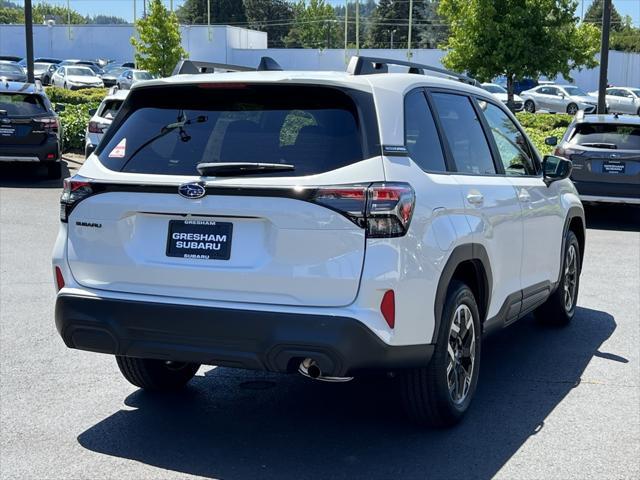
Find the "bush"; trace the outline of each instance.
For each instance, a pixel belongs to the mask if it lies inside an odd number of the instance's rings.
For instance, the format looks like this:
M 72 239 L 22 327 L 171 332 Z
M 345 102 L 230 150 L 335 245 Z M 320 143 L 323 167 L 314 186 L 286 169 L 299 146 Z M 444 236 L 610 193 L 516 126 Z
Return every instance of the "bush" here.
M 63 148 L 65 152 L 71 151 L 78 152 L 83 152 L 86 129 L 91 116 L 89 111 L 99 106 L 99 102 L 89 102 L 81 105 L 67 105 L 64 111 L 60 113 L 60 118 L 62 126 L 62 130 Z
M 90 102 L 101 102 L 103 98 L 107 95 L 109 89 L 103 88 L 93 88 L 73 91 L 57 87 L 46 87 L 45 90 L 51 102 L 55 104 L 59 103 L 67 105 L 81 105 Z
M 544 155 L 552 153 L 554 147 L 546 145 L 544 139 L 550 136 L 555 136 L 560 140 L 574 117 L 566 114 L 533 114 L 525 112 L 518 112 L 516 115 L 521 125 L 540 153 Z

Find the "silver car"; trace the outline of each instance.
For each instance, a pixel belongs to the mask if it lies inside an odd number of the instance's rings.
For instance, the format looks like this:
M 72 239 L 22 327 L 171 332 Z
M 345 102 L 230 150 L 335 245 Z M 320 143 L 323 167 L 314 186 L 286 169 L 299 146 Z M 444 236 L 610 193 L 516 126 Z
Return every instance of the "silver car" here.
M 589 95 L 576 86 L 552 84 L 553 85 L 540 85 L 532 89 L 521 92 L 520 96 L 524 99 L 524 109 L 528 112 L 533 113 L 538 110 L 544 110 L 554 113 L 567 113 L 574 116 L 579 110 L 583 110 L 587 113 L 595 113 L 597 106 L 597 99 Z
M 154 79 L 150 72 L 144 70 L 128 69 L 121 73 L 117 79 L 116 84 L 119 89 L 129 89 L 136 83 L 142 81 Z
M 606 101 L 609 107 L 609 111 L 612 113 L 620 113 L 640 115 L 640 88 L 622 87 L 611 87 L 606 89 Z M 589 92 L 589 95 L 598 98 L 598 91 Z

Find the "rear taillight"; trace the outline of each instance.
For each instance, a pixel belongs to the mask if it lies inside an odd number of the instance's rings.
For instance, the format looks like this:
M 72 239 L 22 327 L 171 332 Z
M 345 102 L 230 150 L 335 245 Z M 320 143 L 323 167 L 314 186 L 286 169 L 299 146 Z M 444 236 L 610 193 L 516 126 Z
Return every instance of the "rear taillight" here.
M 319 187 L 312 198 L 314 202 L 335 210 L 341 213 L 358 225 L 366 229 L 367 237 L 372 238 L 385 238 L 402 236 L 406 234 L 412 217 L 415 201 L 415 194 L 413 189 L 408 183 L 374 183 L 370 185 L 353 185 L 329 187 Z
M 102 123 L 94 121 L 90 121 L 88 125 L 88 131 L 91 133 L 96 133 L 100 134 L 104 133 L 107 129 L 109 125 L 107 124 Z
M 564 148 L 560 146 L 559 146 L 555 149 L 554 153 L 557 157 L 558 156 L 569 159 L 574 155 L 579 155 L 583 153 L 583 151 L 569 148 Z
M 46 117 L 42 118 L 37 118 L 33 120 L 37 122 L 41 125 L 41 127 L 44 131 L 53 133 L 57 133 L 59 129 L 59 119 L 56 117 Z
M 73 208 L 81 201 L 94 193 L 92 186 L 88 179 L 79 176 L 75 176 L 64 180 L 62 194 L 60 200 L 60 220 L 65 223 L 68 221 L 68 217 Z

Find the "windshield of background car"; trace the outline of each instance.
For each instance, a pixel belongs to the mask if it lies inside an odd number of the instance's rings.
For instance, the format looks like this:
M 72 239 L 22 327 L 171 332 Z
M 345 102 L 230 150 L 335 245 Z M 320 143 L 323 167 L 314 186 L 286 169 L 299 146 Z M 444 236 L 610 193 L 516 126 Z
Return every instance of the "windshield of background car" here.
M 34 70 L 38 70 L 42 71 L 48 69 L 51 64 L 49 63 L 36 62 L 35 64 L 34 62 Z
M 94 76 L 94 74 L 90 69 L 86 68 L 74 67 L 70 67 L 72 68 L 67 68 L 67 73 L 68 75 L 77 76 Z
M 636 97 L 640 98 L 640 89 L 630 89 L 630 91 L 634 93 Z
M 113 68 L 106 70 L 106 74 L 110 76 L 118 76 L 127 69 L 123 67 L 115 67 L 117 68 Z
M 572 138 L 568 140 L 570 144 L 580 145 L 589 144 L 614 144 L 618 150 L 636 150 L 640 151 L 640 125 L 608 124 L 592 124 L 578 124 Z
M 135 79 L 140 80 L 149 80 L 153 78 L 151 74 L 148 72 L 134 72 L 133 75 Z
M 7 92 L 0 92 L 0 110 L 6 111 L 8 116 L 25 116 L 38 115 L 44 113 L 47 111 L 42 98 L 38 95 L 27 94 Z
M 14 75 L 18 74 L 22 74 L 25 72 L 17 65 L 0 63 L 0 75 L 4 73 L 5 74 L 9 74 Z
M 105 100 L 103 108 L 100 114 L 101 117 L 107 119 L 112 119 L 115 117 L 123 103 L 123 100 Z
M 568 95 L 573 96 L 585 96 L 587 95 L 584 91 L 577 87 L 564 87 L 564 89 L 567 93 Z
M 124 114 L 108 132 L 97 153 L 101 162 L 112 170 L 128 172 L 175 175 L 197 175 L 197 165 L 202 162 L 252 162 L 294 165 L 293 171 L 270 173 L 279 176 L 300 176 L 330 171 L 381 154 L 372 96 L 368 93 L 347 89 L 319 86 L 285 85 L 220 84 L 212 84 L 148 87 L 133 91 L 124 106 Z
M 491 93 L 507 93 L 507 91 L 503 88 L 497 85 L 483 85 L 482 88 L 487 91 Z

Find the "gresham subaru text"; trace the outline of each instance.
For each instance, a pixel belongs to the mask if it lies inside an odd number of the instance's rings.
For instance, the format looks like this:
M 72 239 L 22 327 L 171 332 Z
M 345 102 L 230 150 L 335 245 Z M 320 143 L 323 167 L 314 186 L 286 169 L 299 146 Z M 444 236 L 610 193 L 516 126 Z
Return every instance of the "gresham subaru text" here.
M 541 321 L 564 326 L 574 317 L 585 238 L 584 210 L 569 176 L 572 162 L 554 155 L 541 158 L 508 108 L 467 77 L 397 61 L 354 56 L 346 73 L 280 71 L 270 62 L 253 72 L 181 75 L 135 84 L 103 138 L 76 175 L 65 181 L 60 208 L 60 230 L 52 257 L 57 294 L 55 316 L 57 329 L 68 347 L 115 355 L 121 372 L 133 385 L 162 392 L 183 387 L 203 364 L 289 373 L 298 372 L 317 380 L 344 381 L 374 371 L 396 375 L 403 407 L 414 422 L 435 426 L 455 425 L 469 408 L 478 384 L 483 335 L 504 327 L 533 311 Z M 388 73 L 388 64 L 410 68 L 410 73 Z

